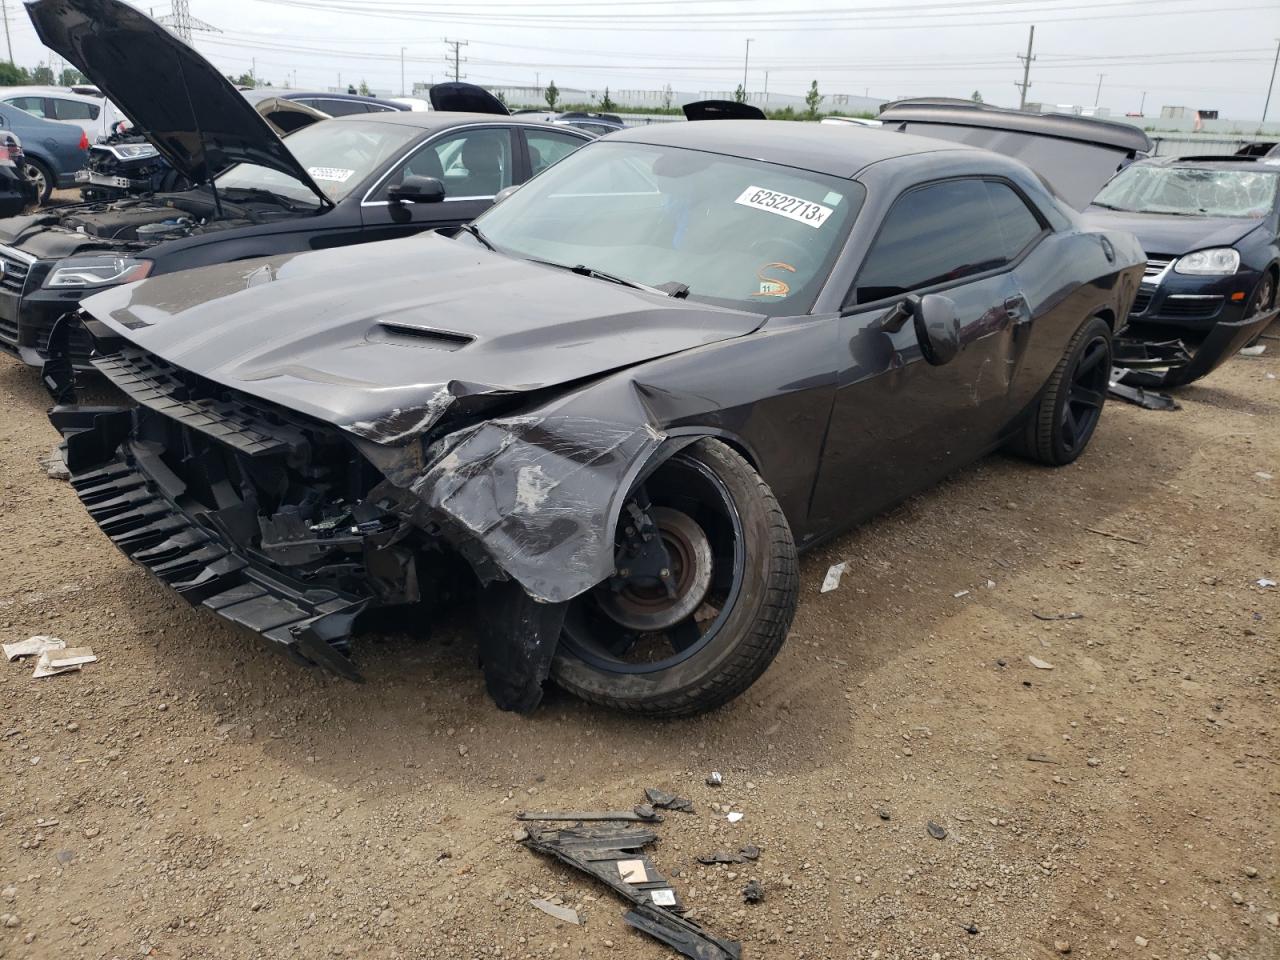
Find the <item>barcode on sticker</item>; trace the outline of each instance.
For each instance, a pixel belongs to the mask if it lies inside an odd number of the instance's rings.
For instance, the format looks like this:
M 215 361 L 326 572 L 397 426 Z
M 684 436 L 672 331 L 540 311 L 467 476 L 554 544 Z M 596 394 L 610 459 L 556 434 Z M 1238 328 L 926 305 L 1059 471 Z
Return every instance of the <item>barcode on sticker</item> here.
M 820 227 L 833 212 L 833 208 L 794 196 L 752 185 L 746 188 L 734 202 L 738 204 L 776 214 L 816 228 Z
M 322 180 L 342 183 L 349 179 L 355 172 L 353 169 L 326 167 L 314 166 L 308 168 L 308 173 L 314 180 Z

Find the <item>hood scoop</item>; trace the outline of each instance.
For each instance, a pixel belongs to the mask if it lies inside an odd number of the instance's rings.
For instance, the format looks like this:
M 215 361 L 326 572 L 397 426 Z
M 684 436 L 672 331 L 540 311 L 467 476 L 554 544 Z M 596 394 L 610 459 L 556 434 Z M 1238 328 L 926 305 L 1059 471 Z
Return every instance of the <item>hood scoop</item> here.
M 392 320 L 379 321 L 366 337 L 369 342 L 397 344 L 405 346 L 452 351 L 458 350 L 474 342 L 475 337 L 450 331 Z

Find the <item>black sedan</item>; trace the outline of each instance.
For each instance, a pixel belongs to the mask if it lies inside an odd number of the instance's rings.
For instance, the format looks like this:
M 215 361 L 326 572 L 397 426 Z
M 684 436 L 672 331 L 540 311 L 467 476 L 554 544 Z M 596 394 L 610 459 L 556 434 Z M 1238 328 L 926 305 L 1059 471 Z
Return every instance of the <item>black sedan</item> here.
M 1131 327 L 1162 327 L 1172 333 L 1207 332 L 1220 323 L 1231 324 L 1267 314 L 1276 304 L 1277 281 L 1280 276 L 1280 160 L 1225 157 L 1144 160 L 1124 168 L 1100 191 L 1086 212 L 1087 220 L 1102 229 L 1128 230 L 1138 237 L 1148 254 L 1147 270 L 1130 318 Z
M 1006 446 L 1049 466 L 1073 462 L 1088 446 L 1107 392 L 1113 331 L 1136 295 L 1145 257 L 1130 233 L 1089 229 L 1021 163 L 984 151 L 898 133 L 779 122 L 726 120 L 624 130 L 582 148 L 503 200 L 465 232 L 228 264 L 115 288 L 86 301 L 81 313 L 102 354 L 93 364 L 137 404 L 112 410 L 64 403 L 52 409 L 77 494 L 113 542 L 191 601 L 254 630 L 296 656 L 354 677 L 350 638 L 364 610 L 413 603 L 418 624 L 447 596 L 475 595 L 480 655 L 491 695 L 505 709 L 532 710 L 547 678 L 591 701 L 652 715 L 677 716 L 711 708 L 740 694 L 764 672 L 786 637 L 798 599 L 797 552 L 883 509 L 990 451 Z
M 465 224 L 487 208 L 501 189 L 518 183 L 591 138 L 583 132 L 512 118 L 498 100 L 474 87 L 461 91 L 460 103 L 484 96 L 493 113 L 388 111 L 335 118 L 300 129 L 284 142 L 214 66 L 142 13 L 118 0 L 34 0 L 26 8 L 43 42 L 91 78 L 135 123 L 178 174 L 197 187 L 182 192 L 75 205 L 0 221 L 0 346 L 32 364 L 42 364 L 53 323 L 90 292 L 136 279 L 254 257 L 343 246 Z M 76 360 L 87 364 L 87 338 L 76 335 Z

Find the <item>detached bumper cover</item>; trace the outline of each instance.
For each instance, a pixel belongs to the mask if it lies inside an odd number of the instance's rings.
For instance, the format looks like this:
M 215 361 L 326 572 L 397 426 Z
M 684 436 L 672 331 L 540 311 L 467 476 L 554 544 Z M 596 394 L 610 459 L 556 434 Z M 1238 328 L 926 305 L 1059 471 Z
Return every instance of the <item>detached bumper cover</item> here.
M 1216 323 L 1198 344 L 1189 344 L 1184 340 L 1154 340 L 1135 335 L 1132 328 L 1126 328 L 1116 337 L 1113 366 L 1126 370 L 1119 382 L 1132 386 L 1160 388 L 1171 388 L 1186 385 L 1206 376 L 1233 356 L 1280 316 L 1280 307 L 1249 318 Z

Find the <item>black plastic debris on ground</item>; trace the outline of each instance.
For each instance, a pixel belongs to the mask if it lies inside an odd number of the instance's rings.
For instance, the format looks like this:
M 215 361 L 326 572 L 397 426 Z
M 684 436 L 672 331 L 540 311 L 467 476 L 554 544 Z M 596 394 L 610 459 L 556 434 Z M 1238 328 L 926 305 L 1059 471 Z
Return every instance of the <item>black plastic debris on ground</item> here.
M 639 804 L 630 811 L 542 811 L 530 812 L 522 811 L 516 814 L 517 819 L 524 821 L 570 821 L 575 822 L 598 821 L 632 821 L 658 823 L 664 821 L 662 815 L 657 813 L 651 804 Z
M 577 826 L 558 829 L 529 828 L 529 837 L 521 842 L 532 850 L 551 856 L 601 881 L 635 906 L 623 917 L 628 924 L 646 933 L 692 960 L 741 960 L 741 946 L 736 942 L 719 939 L 696 923 L 683 917 L 684 907 L 674 890 L 642 850 L 658 838 L 652 830 L 642 826 L 604 824 L 597 826 Z
M 1150 390 L 1143 387 L 1116 381 L 1112 381 L 1108 387 L 1108 396 L 1136 405 L 1144 409 L 1162 411 L 1174 411 L 1182 409 L 1180 405 L 1171 395 Z
M 746 844 L 736 853 L 720 850 L 708 855 L 701 855 L 697 857 L 698 862 L 705 865 L 720 864 L 738 864 L 757 860 L 760 854 L 760 848 L 753 844 Z
M 646 798 L 651 806 L 655 808 L 694 813 L 694 808 L 691 800 L 668 793 L 658 788 L 649 787 L 645 789 Z

